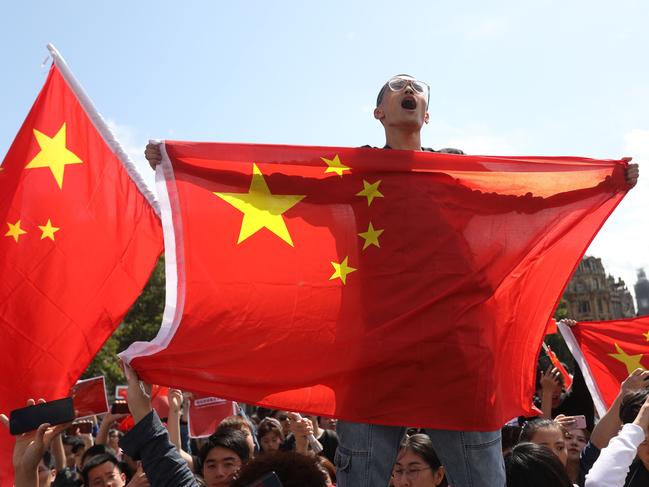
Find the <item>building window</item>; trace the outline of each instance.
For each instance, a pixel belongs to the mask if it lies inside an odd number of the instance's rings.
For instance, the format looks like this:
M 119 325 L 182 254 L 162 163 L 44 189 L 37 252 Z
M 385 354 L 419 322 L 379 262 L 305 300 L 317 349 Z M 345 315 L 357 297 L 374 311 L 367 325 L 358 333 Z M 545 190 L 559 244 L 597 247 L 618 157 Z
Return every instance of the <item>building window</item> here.
M 587 301 L 580 301 L 579 304 L 579 313 L 590 313 L 591 309 L 590 307 L 590 303 Z

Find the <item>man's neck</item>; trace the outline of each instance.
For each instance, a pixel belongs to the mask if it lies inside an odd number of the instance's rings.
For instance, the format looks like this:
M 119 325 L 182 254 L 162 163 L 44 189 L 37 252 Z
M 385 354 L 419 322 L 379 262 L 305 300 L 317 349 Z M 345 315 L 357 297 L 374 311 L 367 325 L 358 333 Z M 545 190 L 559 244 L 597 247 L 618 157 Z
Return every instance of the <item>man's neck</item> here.
M 421 137 L 419 131 L 413 132 L 393 131 L 387 132 L 386 130 L 386 145 L 393 149 L 402 150 L 410 150 L 421 151 Z

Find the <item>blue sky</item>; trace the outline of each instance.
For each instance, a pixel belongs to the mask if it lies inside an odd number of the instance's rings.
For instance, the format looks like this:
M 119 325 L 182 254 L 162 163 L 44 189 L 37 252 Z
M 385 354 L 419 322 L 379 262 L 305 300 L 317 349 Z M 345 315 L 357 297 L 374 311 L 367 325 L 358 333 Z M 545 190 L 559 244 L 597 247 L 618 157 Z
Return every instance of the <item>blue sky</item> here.
M 121 141 L 151 183 L 153 175 L 143 164 L 142 150 L 149 138 L 353 146 L 384 143 L 381 127 L 371 116 L 377 88 L 394 73 L 409 73 L 431 84 L 431 122 L 423 132 L 424 146 L 457 147 L 474 154 L 523 155 L 576 155 L 605 158 L 632 157 L 643 166 L 649 158 L 649 69 L 647 61 L 649 2 L 628 0 L 608 1 L 420 1 L 400 2 L 374 1 L 280 2 L 161 1 L 61 2 L 8 2 L 0 19 L 0 49 L 4 63 L 0 80 L 0 152 L 5 153 L 44 80 L 47 69 L 40 67 L 49 41 L 57 47 L 102 114 L 108 119 Z M 589 253 L 603 258 L 608 271 L 634 284 L 636 267 L 649 266 L 649 164 L 643 177 L 592 243 Z

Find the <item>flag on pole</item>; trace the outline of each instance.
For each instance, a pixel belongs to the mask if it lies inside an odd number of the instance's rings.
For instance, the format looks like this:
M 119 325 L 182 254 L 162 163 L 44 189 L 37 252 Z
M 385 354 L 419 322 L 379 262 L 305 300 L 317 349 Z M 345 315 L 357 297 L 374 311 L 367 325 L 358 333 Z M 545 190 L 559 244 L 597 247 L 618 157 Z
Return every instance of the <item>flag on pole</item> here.
M 625 161 L 538 157 L 534 158 L 470 156 L 380 149 L 165 142 L 158 182 L 166 237 L 167 303 L 160 333 L 151 343 L 135 343 L 123 355 L 146 381 L 238 401 L 356 421 L 465 430 L 496 430 L 513 416 L 532 413 L 536 358 L 548 323 L 568 279 L 594 235 L 625 194 Z
M 65 396 L 105 341 L 112 333 L 143 288 L 162 249 L 162 233 L 155 200 L 56 50 L 49 46 L 53 61 L 46 81 L 2 163 L 0 177 L 0 326 L 3 335 L 0 341 L 0 411 L 6 412 L 25 405 L 27 398 L 54 399 Z M 11 485 L 11 452 L 13 441 L 7 431 L 0 431 L 0 486 Z
M 649 367 L 649 316 L 619 320 L 592 322 L 581 322 L 571 328 L 560 322 L 558 327 L 568 347 L 580 368 L 590 392 L 599 417 L 603 416 L 613 403 L 620 389 L 621 383 L 637 368 L 645 369 Z

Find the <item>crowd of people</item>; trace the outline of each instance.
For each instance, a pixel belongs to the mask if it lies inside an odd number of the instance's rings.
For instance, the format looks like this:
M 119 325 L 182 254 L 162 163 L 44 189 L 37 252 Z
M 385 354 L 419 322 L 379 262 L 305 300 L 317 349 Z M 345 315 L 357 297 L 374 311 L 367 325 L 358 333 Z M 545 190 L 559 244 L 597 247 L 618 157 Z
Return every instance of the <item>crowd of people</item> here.
M 173 486 L 250 487 L 254 486 L 321 487 L 337 485 L 336 471 L 342 464 L 337 456 L 336 420 L 256 407 L 240 407 L 238 414 L 223 419 L 208 438 L 188 438 L 186 395 L 175 389 L 169 390 L 169 415 L 161 420 L 151 404 L 150 395 L 133 370 L 125 366 L 128 383 L 128 405 L 131 415 L 106 413 L 103 417 L 55 426 L 43 425 L 36 431 L 18 436 L 13 457 L 16 487 L 114 487 Z M 515 418 L 501 429 L 501 449 L 507 487 L 594 487 L 603 486 L 640 487 L 649 485 L 649 370 L 635 369 L 622 384 L 618 396 L 605 415 L 595 421 L 593 405 L 578 367 L 568 390 L 559 371 L 539 360 L 538 387 L 534 398 L 542 414 L 533 418 Z M 457 486 L 441 462 L 429 435 L 425 431 L 409 428 L 395 452 L 388 487 Z M 280 483 L 262 483 L 263 478 L 274 479 Z
M 432 486 L 473 487 L 514 487 L 613 486 L 636 487 L 649 485 L 649 377 L 649 371 L 634 370 L 622 384 L 619 395 L 605 415 L 595 421 L 593 404 L 578 367 L 569 388 L 559 370 L 540 362 L 535 401 L 541 413 L 539 418 L 516 418 L 495 432 L 420 430 L 335 421 L 291 412 L 250 408 L 222 421 L 210 437 L 188 441 L 183 420 L 183 394 L 175 389 L 169 392 L 169 416 L 162 421 L 152 407 L 150 395 L 128 364 L 124 368 L 128 383 L 128 406 L 132 418 L 129 428 L 116 428 L 121 416 L 107 414 L 83 433 L 80 425 L 41 425 L 36 431 L 18 436 L 13 456 L 16 487 L 56 486 L 119 487 L 163 486 L 254 487 L 323 487 L 336 484 L 342 487 L 409 487 Z M 382 85 L 373 116 L 383 124 L 386 136 L 385 149 L 423 151 L 421 144 L 421 127 L 429 121 L 428 106 L 430 91 L 428 85 L 408 75 L 397 75 Z M 163 159 L 158 146 L 149 143 L 144 154 L 153 168 Z M 637 183 L 638 165 L 629 165 L 625 175 L 630 189 Z M 462 154 L 454 148 L 443 151 Z

